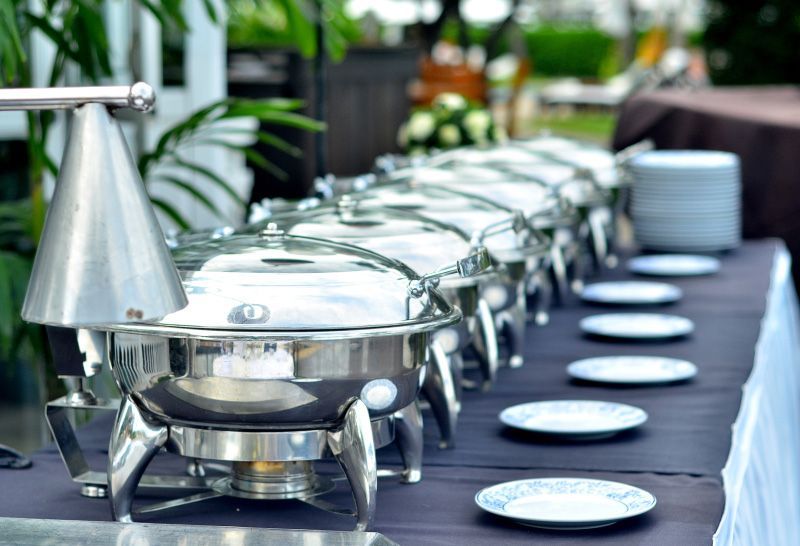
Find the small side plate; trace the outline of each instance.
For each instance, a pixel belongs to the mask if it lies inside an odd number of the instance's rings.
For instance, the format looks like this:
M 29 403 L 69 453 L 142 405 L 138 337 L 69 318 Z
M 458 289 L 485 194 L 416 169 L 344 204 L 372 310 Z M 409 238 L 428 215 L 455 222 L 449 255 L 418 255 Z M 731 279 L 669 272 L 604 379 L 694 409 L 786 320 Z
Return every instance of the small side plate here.
M 475 501 L 480 508 L 493 514 L 511 519 L 524 525 L 548 529 L 565 530 L 590 529 L 610 525 L 619 521 L 646 513 L 656 506 L 656 498 L 649 492 L 626 484 L 610 481 L 574 478 L 542 478 L 520 480 L 502 483 L 485 488 L 476 494 Z
M 650 385 L 671 383 L 688 380 L 697 374 L 697 367 L 689 361 L 665 357 L 649 356 L 607 356 L 578 360 L 568 365 L 567 371 L 570 376 L 577 379 L 602 383 L 640 385 Z
M 714 257 L 689 254 L 665 254 L 661 255 L 646 255 L 633 258 L 628 261 L 628 270 L 636 274 L 652 276 L 667 276 L 671 277 L 684 276 L 698 276 L 716 274 L 720 269 L 720 261 Z
M 592 335 L 616 338 L 638 340 L 649 340 L 668 339 L 688 335 L 694 331 L 694 323 L 688 318 L 672 315 L 644 313 L 609 313 L 589 316 L 580 321 L 580 327 L 583 332 Z
M 571 440 L 591 440 L 609 437 L 621 432 L 641 425 L 648 419 L 647 413 L 638 407 L 611 402 L 587 400 L 555 400 L 520 404 L 507 408 L 500 413 L 499 418 L 505 425 L 525 431 Z
M 636 281 L 620 281 L 616 282 L 608 282 L 596 283 L 585 286 L 580 296 L 585 302 L 618 305 L 652 305 L 672 303 L 681 299 L 683 295 L 682 290 L 678 287 L 667 283 Z

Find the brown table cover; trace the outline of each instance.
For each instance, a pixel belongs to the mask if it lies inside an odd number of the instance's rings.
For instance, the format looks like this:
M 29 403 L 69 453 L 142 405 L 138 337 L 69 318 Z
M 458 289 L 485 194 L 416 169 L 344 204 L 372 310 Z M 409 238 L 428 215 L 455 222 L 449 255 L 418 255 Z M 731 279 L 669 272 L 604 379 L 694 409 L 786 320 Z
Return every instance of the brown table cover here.
M 620 149 L 646 138 L 651 138 L 659 149 L 709 149 L 733 152 L 741 157 L 743 190 L 743 237 L 756 238 L 773 236 L 783 238 L 793 256 L 800 256 L 800 90 L 796 87 L 774 87 L 727 87 L 692 90 L 669 89 L 637 94 L 626 101 L 622 108 L 613 141 L 613 148 Z M 795 283 L 800 282 L 800 266 L 796 260 L 793 271 Z

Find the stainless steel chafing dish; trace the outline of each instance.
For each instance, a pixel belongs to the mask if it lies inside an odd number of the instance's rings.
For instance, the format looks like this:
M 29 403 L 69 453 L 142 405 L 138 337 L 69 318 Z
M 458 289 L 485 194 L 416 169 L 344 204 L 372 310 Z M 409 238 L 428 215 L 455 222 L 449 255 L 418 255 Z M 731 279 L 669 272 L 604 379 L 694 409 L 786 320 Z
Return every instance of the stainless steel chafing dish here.
M 470 191 L 468 182 L 480 182 L 474 188 L 482 195 L 492 198 L 504 204 L 519 203 L 530 212 L 545 205 L 549 199 L 541 197 L 541 189 L 518 186 L 517 182 L 538 182 L 577 210 L 569 211 L 570 207 L 558 207 L 537 219 L 537 226 L 559 232 L 554 237 L 553 273 L 560 297 L 566 297 L 570 287 L 580 290 L 589 255 L 596 267 L 606 264 L 613 266 L 617 261 L 611 250 L 615 233 L 616 215 L 623 203 L 624 178 L 618 166 L 626 154 L 617 157 L 599 148 L 572 140 L 550 137 L 542 137 L 526 141 L 513 141 L 505 145 L 486 148 L 460 148 L 439 153 L 411 163 L 384 157 L 380 164 L 388 178 L 410 177 L 429 183 L 455 184 L 464 191 Z
M 446 268 L 421 277 L 402 263 L 360 248 L 313 238 L 288 235 L 272 224 L 257 235 L 236 235 L 177 248 L 172 252 L 190 302 L 187 307 L 156 322 L 124 324 L 108 327 L 108 352 L 113 375 L 123 394 L 109 449 L 109 494 L 116 519 L 130 521 L 132 495 L 150 459 L 162 446 L 184 457 L 231 462 L 230 474 L 209 485 L 212 496 L 224 494 L 250 498 L 311 498 L 330 489 L 330 484 L 315 474 L 310 461 L 334 455 L 349 479 L 355 500 L 358 529 L 367 529 L 373 517 L 377 474 L 373 450 L 391 440 L 385 423 L 394 413 L 412 407 L 418 393 L 432 331 L 458 323 L 462 315 L 435 289 L 438 279 L 449 274 L 470 275 L 489 267 L 489 258 L 483 250 Z M 412 410 L 405 418 L 419 419 Z
M 267 221 L 275 221 L 289 234 L 325 238 L 362 247 L 403 262 L 418 272 L 431 271 L 449 262 L 454 262 L 476 251 L 468 236 L 455 227 L 406 211 L 383 207 L 368 207 L 347 195 L 340 198 L 336 204 L 300 212 L 279 214 L 266 221 L 249 226 L 244 230 L 257 232 L 265 226 Z M 490 279 L 498 277 L 495 272 L 488 271 L 483 274 L 470 277 L 450 277 L 442 279 L 438 287 L 449 302 L 461 309 L 465 320 L 435 333 L 431 353 L 432 361 L 423 389 L 426 397 L 430 402 L 440 428 L 442 447 L 451 447 L 454 441 L 457 407 L 460 396 L 463 373 L 462 352 L 470 348 L 478 337 L 480 346 L 490 348 L 489 355 L 479 360 L 485 386 L 490 385 L 496 375 L 497 358 L 495 325 L 488 304 L 480 298 L 479 287 Z
M 473 244 L 484 244 L 489 251 L 500 275 L 498 280 L 484 282 L 482 294 L 495 316 L 496 324 L 507 351 L 507 363 L 515 367 L 523 364 L 522 349 L 524 342 L 527 309 L 525 288 L 532 283 L 541 286 L 541 306 L 536 312 L 545 312 L 549 304 L 550 285 L 547 278 L 547 263 L 550 245 L 546 236 L 531 227 L 522 214 L 477 196 L 456 191 L 452 188 L 425 185 L 413 186 L 403 183 L 377 186 L 357 196 L 364 206 L 385 206 L 412 211 L 448 224 L 452 224 L 471 236 Z
M 575 169 L 543 163 L 538 165 L 515 163 L 502 163 L 489 161 L 491 151 L 461 149 L 434 156 L 430 161 L 440 166 L 399 170 L 389 175 L 392 179 L 404 180 L 413 185 L 432 184 L 450 187 L 494 202 L 503 206 L 522 210 L 532 225 L 547 232 L 552 237 L 551 258 L 552 272 L 559 299 L 563 301 L 572 289 L 580 289 L 585 272 L 584 246 L 587 238 L 589 210 L 596 206 L 605 206 L 607 197 L 592 181 L 581 176 L 575 177 Z M 547 177 L 538 178 L 530 174 L 535 167 L 549 170 Z M 464 156 L 476 164 L 463 164 L 458 161 Z M 486 157 L 485 164 L 477 164 L 477 158 Z M 547 321 L 547 316 L 539 314 L 539 321 Z M 557 177 L 552 174 L 552 168 L 558 169 Z M 494 149 L 500 151 L 509 152 L 505 149 Z M 506 152 L 501 157 L 509 158 Z M 527 152 L 517 151 L 524 156 Z

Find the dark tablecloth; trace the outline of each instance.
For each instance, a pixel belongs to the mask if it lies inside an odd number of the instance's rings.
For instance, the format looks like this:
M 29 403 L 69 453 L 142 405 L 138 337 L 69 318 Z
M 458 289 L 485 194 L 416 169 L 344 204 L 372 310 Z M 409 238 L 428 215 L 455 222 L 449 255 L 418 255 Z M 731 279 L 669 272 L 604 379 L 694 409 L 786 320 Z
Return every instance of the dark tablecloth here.
M 614 149 L 620 149 L 646 138 L 653 139 L 658 149 L 708 149 L 728 151 L 738 154 L 742 161 L 743 201 L 743 236 L 752 238 L 773 236 L 783 238 L 793 256 L 800 256 L 800 155 L 797 151 L 800 147 L 800 89 L 793 87 L 722 87 L 694 91 L 680 90 L 661 90 L 633 95 L 622 107 L 613 142 Z M 795 285 L 800 279 L 800 266 L 795 260 L 794 275 Z
M 694 320 L 698 329 L 692 337 L 667 343 L 643 344 L 618 343 L 582 338 L 576 325 L 580 317 L 609 308 L 582 306 L 576 302 L 555 311 L 548 328 L 529 330 L 525 367 L 516 370 L 502 369 L 495 387 L 490 393 L 465 392 L 456 449 L 442 452 L 436 448 L 435 425 L 426 414 L 426 456 L 423 482 L 405 486 L 389 478 L 380 481 L 375 529 L 402 544 L 619 544 L 680 545 L 709 544 L 724 507 L 720 473 L 730 449 L 730 429 L 738 410 L 742 386 L 750 372 L 777 242 L 747 242 L 741 249 L 723 258 L 723 270 L 714 277 L 674 280 L 686 293 L 682 302 L 657 310 L 684 315 Z M 483 487 L 515 478 L 582 476 L 626 482 L 652 491 L 659 505 L 648 514 L 598 531 L 550 532 L 517 526 L 484 513 L 473 504 L 474 494 Z M 639 430 L 608 440 L 585 443 L 549 443 L 506 430 L 496 419 L 500 410 L 515 403 L 553 398 L 610 400 L 638 405 L 647 410 L 651 419 Z M 34 467 L 28 471 L 0 470 L 0 516 L 101 520 L 109 517 L 107 501 L 81 498 L 77 486 L 70 481 L 54 448 L 48 448 L 33 456 Z M 140 519 L 144 521 L 274 527 L 349 529 L 353 521 L 295 502 L 264 502 L 223 498 Z M 681 385 L 645 388 L 591 386 L 569 381 L 564 366 L 574 359 L 600 355 L 639 353 L 679 357 L 694 361 L 700 369 L 697 379 Z M 100 469 L 105 463 L 108 419 L 98 419 L 80 432 L 88 458 Z M 392 466 L 398 459 L 393 446 L 379 450 L 380 466 Z M 343 504 L 349 502 L 349 492 L 342 486 L 326 499 Z M 161 455 L 154 467 L 180 469 L 177 459 Z M 604 275 L 604 279 L 629 277 L 623 270 Z M 334 470 L 333 464 L 324 464 L 323 470 Z M 142 504 L 154 501 L 142 495 Z

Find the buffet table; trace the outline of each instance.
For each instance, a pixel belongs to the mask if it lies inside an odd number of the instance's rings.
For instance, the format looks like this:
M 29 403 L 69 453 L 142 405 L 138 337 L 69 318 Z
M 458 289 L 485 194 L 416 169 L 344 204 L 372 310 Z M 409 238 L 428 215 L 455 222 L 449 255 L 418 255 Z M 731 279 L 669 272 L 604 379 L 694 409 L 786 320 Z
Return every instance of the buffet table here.
M 800 534 L 800 425 L 800 338 L 796 298 L 788 271 L 790 262 L 783 245 L 775 241 L 749 241 L 740 250 L 722 257 L 722 270 L 715 276 L 672 280 L 685 291 L 683 301 L 659 310 L 692 318 L 697 328 L 691 338 L 662 343 L 620 343 L 583 338 L 578 329 L 579 318 L 605 310 L 574 302 L 553 311 L 549 327 L 529 330 L 525 367 L 500 370 L 496 385 L 489 393 L 465 392 L 455 450 L 437 450 L 435 422 L 426 415 L 426 452 L 422 483 L 404 486 L 391 477 L 380 481 L 375 530 L 402 544 L 637 544 L 660 545 L 729 544 L 787 544 Z M 606 528 L 584 531 L 546 531 L 520 526 L 482 512 L 473 502 L 474 493 L 486 486 L 513 479 L 560 476 L 588 477 L 625 482 L 645 489 L 657 496 L 658 504 L 650 513 Z M 595 399 L 635 404 L 649 413 L 649 420 L 641 428 L 604 440 L 582 443 L 547 441 L 505 429 L 496 418 L 501 409 L 517 403 L 546 399 Z M 54 447 L 33 455 L 34 466 L 28 470 L 0 470 L 0 516 L 98 520 L 109 519 L 108 501 L 80 497 L 78 486 L 71 482 Z M 294 501 L 268 502 L 221 497 L 139 520 L 166 523 L 348 530 L 353 520 Z M 684 358 L 697 364 L 700 374 L 690 382 L 662 387 L 605 387 L 570 381 L 564 369 L 569 362 L 585 357 L 618 354 L 648 354 Z M 98 418 L 82 431 L 87 458 L 99 468 L 103 468 L 110 420 Z M 379 451 L 380 467 L 397 467 L 400 457 L 391 445 Z M 150 469 L 181 469 L 180 461 L 170 456 L 159 456 Z M 349 491 L 340 487 L 325 499 L 342 504 L 349 503 Z M 622 268 L 603 275 L 603 280 L 631 278 Z M 164 500 L 141 496 L 144 504 Z
M 658 149 L 711 149 L 737 153 L 741 159 L 743 190 L 743 233 L 745 237 L 782 237 L 794 256 L 800 251 L 800 225 L 797 221 L 800 204 L 797 174 L 800 169 L 800 157 L 795 151 L 800 143 L 800 89 L 794 86 L 776 87 L 726 87 L 695 90 L 669 89 L 637 94 L 626 101 L 621 110 L 613 142 L 614 149 L 621 149 L 647 138 L 652 139 Z M 800 279 L 800 270 L 795 265 L 795 283 Z

